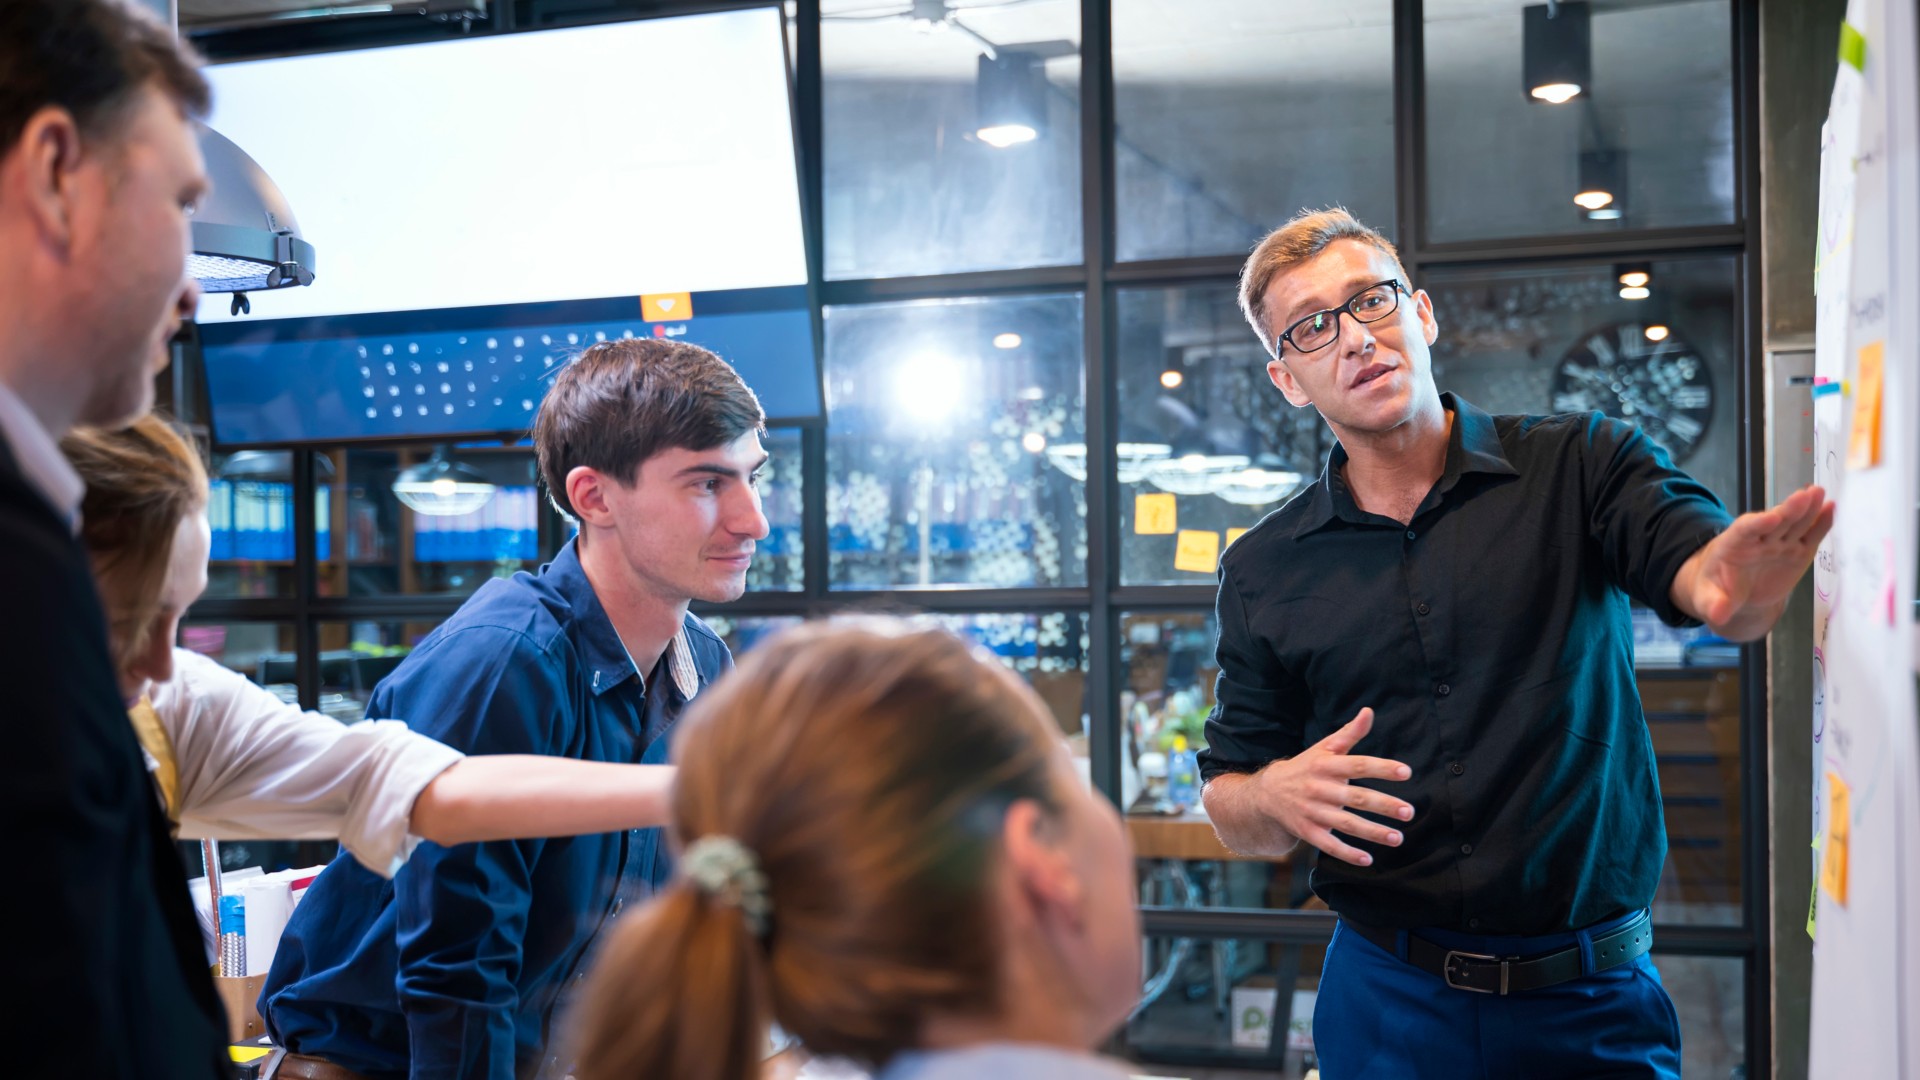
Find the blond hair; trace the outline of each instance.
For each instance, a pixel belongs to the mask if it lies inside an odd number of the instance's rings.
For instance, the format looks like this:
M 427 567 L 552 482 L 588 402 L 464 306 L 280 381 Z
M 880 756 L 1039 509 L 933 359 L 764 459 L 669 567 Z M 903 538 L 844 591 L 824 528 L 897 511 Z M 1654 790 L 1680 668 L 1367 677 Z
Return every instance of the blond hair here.
M 580 996 L 570 1051 L 579 1080 L 744 1080 L 758 1075 L 771 1019 L 815 1053 L 877 1065 L 917 1043 L 926 1018 L 938 1014 L 988 1015 L 998 1007 L 999 953 L 990 892 L 1001 821 L 1013 802 L 1032 799 L 1051 814 L 1058 806 L 1050 760 L 1058 745 L 1037 699 L 1014 677 L 947 632 L 871 622 L 861 625 L 808 624 L 762 645 L 695 702 L 676 735 L 671 829 L 680 845 L 722 836 L 747 849 L 763 876 L 768 915 L 765 927 L 679 876 L 609 940 Z
M 1313 258 L 1338 239 L 1352 239 L 1374 247 L 1392 258 L 1403 280 L 1407 275 L 1394 246 L 1384 235 L 1359 221 L 1343 208 L 1336 206 L 1314 211 L 1305 211 L 1271 232 L 1257 245 L 1241 270 L 1238 299 L 1242 311 L 1270 354 L 1277 354 L 1277 338 L 1267 326 L 1266 295 L 1274 281 L 1282 273 Z
M 150 413 L 122 430 L 76 428 L 61 441 L 61 448 L 85 483 L 81 532 L 112 625 L 116 668 L 123 671 L 127 660 L 145 650 L 162 604 L 175 536 L 181 521 L 206 507 L 209 481 L 198 454 L 189 441 L 165 419 Z

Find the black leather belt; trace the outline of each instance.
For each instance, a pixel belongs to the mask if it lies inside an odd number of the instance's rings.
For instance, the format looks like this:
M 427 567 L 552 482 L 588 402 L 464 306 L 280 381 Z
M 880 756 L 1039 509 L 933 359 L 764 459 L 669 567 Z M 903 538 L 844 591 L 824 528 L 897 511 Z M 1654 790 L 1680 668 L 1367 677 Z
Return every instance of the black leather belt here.
M 1552 952 L 1524 957 L 1507 957 L 1450 949 L 1409 932 L 1406 962 L 1441 979 L 1451 988 L 1466 991 L 1504 995 L 1540 989 L 1579 978 L 1583 973 L 1580 947 L 1576 945 Z M 1652 942 L 1650 915 L 1644 911 L 1626 924 L 1592 940 L 1595 973 L 1630 963 L 1650 950 Z M 1397 955 L 1397 931 L 1365 926 L 1343 918 L 1344 925 L 1388 953 Z

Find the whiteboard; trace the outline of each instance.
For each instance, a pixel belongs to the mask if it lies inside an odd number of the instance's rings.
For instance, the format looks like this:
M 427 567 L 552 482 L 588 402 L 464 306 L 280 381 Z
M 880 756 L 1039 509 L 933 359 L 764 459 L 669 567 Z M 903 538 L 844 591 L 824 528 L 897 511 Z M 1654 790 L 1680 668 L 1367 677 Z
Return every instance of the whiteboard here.
M 1835 525 L 1816 560 L 1814 767 L 1817 885 L 1810 1077 L 1920 1079 L 1920 719 L 1915 698 L 1916 642 L 1913 619 L 1920 400 L 1916 306 L 1920 304 L 1920 189 L 1916 189 L 1916 44 L 1913 5 L 1905 0 L 1851 0 L 1847 16 L 1853 61 L 1840 64 L 1823 133 L 1817 275 L 1815 474 L 1838 504 Z

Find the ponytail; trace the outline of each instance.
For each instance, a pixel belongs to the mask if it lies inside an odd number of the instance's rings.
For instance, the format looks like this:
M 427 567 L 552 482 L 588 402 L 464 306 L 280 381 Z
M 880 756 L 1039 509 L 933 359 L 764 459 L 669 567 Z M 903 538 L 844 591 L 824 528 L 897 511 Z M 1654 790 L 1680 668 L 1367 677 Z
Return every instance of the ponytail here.
M 1058 738 L 1043 704 L 1019 680 L 948 633 L 889 624 L 813 625 L 784 632 L 699 696 L 677 726 L 671 831 L 684 844 L 676 881 L 608 942 L 577 1006 L 574 1052 L 578 1080 L 752 1080 L 760 1070 L 768 1024 L 776 1021 L 813 1054 L 877 1067 L 917 1041 L 929 1015 L 986 1014 L 998 1007 L 1000 960 L 991 894 L 1002 813 L 1018 799 L 1053 805 Z
M 756 1080 L 768 1045 L 765 950 L 742 909 L 706 895 L 683 877 L 661 891 L 632 921 L 616 930 L 598 955 L 574 1010 L 570 1047 L 576 1080 Z

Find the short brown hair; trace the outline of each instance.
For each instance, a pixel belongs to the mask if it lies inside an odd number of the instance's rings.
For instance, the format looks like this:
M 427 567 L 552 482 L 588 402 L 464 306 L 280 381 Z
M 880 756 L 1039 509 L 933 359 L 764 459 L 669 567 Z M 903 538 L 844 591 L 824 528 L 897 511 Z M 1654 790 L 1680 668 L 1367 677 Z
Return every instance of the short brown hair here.
M 574 467 L 588 466 L 630 486 L 645 460 L 668 449 L 709 450 L 729 443 L 750 432 L 764 432 L 764 414 L 757 398 L 729 364 L 705 348 L 651 337 L 607 341 L 590 347 L 562 369 L 541 404 L 533 432 L 540 473 L 557 510 L 577 518 L 566 491 L 566 477 Z
M 177 527 L 189 515 L 204 509 L 208 499 L 208 479 L 198 454 L 187 438 L 161 417 L 150 413 L 123 430 L 76 428 L 61 441 L 62 450 L 87 486 L 82 506 L 81 540 L 87 549 L 114 629 L 115 667 L 123 669 L 127 658 L 144 651 L 161 605 Z
M 771 907 L 762 939 L 741 912 L 678 878 L 609 939 L 579 1000 L 571 1057 L 579 1080 L 742 1080 L 757 1076 L 769 1020 L 798 1037 L 810 1053 L 850 1058 L 872 1067 L 917 1044 L 932 1014 L 992 1015 L 1001 974 L 991 890 L 1005 810 L 1028 799 L 1050 815 L 1060 810 L 1052 759 L 1060 744 L 1042 705 L 1018 679 L 944 630 L 913 630 L 896 621 L 806 625 L 760 646 L 694 702 L 676 737 L 671 829 L 678 843 L 728 836 L 754 855 Z
M 1394 245 L 1382 234 L 1359 221 L 1343 208 L 1337 206 L 1315 211 L 1305 211 L 1270 233 L 1258 244 L 1243 267 L 1239 288 L 1239 305 L 1270 354 L 1275 353 L 1278 344 L 1266 324 L 1265 296 L 1273 282 L 1281 273 L 1318 255 L 1333 242 L 1343 239 L 1356 240 L 1374 247 L 1394 259 L 1403 280 L 1407 276 Z
M 199 56 L 153 15 L 122 0 L 3 0 L 0 4 L 0 134 L 0 159 L 10 153 L 32 115 L 49 106 L 64 108 L 87 135 L 107 131 L 146 85 L 157 85 L 193 117 L 205 116 L 210 106 L 210 89 L 199 69 Z

